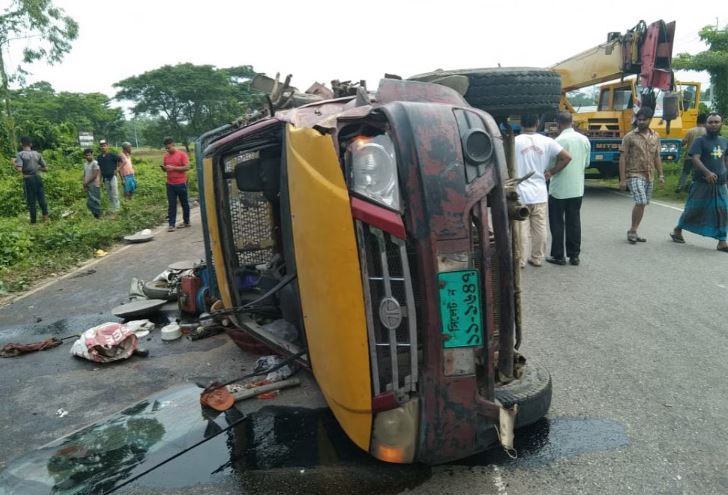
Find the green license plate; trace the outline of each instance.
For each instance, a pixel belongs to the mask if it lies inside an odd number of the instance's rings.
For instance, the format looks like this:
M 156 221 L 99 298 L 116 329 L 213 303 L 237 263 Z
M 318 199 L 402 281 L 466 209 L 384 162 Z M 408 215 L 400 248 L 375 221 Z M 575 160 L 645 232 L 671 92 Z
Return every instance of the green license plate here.
M 480 294 L 479 272 L 475 270 L 466 270 L 453 272 L 443 272 L 438 274 L 440 300 L 441 330 L 444 337 L 443 344 L 445 348 L 481 346 L 483 341 Z

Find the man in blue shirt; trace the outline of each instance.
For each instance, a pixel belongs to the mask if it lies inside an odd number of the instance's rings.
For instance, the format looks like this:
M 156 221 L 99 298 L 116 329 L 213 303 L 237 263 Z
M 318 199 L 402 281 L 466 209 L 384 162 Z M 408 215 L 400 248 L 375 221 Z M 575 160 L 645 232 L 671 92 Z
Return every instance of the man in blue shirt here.
M 694 170 L 693 179 L 684 210 L 675 229 L 670 234 L 673 241 L 679 243 L 685 243 L 681 230 L 686 230 L 704 236 L 718 239 L 717 251 L 728 252 L 728 244 L 726 240 L 728 229 L 728 189 L 726 182 L 728 175 L 728 140 L 720 135 L 722 124 L 722 117 L 716 113 L 710 113 L 706 122 L 706 134 L 696 138 L 688 152 L 692 157 Z
M 100 168 L 103 185 L 111 203 L 112 212 L 116 212 L 120 210 L 120 203 L 118 189 L 117 175 L 120 159 L 118 155 L 109 151 L 109 146 L 106 140 L 99 141 L 101 152 L 97 158 L 97 162 Z

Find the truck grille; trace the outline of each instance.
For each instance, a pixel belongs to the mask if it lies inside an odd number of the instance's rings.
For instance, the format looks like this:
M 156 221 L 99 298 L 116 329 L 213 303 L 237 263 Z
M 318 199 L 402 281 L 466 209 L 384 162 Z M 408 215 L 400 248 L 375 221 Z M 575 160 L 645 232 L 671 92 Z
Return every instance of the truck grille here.
M 398 399 L 403 400 L 416 390 L 418 371 L 418 345 L 416 329 L 416 313 L 412 282 L 405 242 L 381 230 L 356 220 L 356 225 L 365 299 L 373 389 L 373 394 L 378 395 L 385 392 L 394 392 Z
M 227 200 L 230 225 L 238 266 L 266 264 L 270 262 L 273 256 L 274 238 L 274 225 L 272 207 L 270 203 L 261 192 L 239 191 L 234 176 L 234 169 L 237 164 L 254 159 L 259 157 L 259 152 L 241 152 L 226 159 L 224 176 L 227 186 Z

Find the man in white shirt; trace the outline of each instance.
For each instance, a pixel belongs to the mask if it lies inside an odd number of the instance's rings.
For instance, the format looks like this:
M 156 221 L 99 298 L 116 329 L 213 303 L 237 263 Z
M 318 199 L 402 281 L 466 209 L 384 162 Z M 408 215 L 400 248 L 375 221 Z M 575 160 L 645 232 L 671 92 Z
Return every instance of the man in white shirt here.
M 520 200 L 529 210 L 529 217 L 520 224 L 521 240 L 521 267 L 525 266 L 526 259 L 532 266 L 541 266 L 545 256 L 547 204 L 548 200 L 548 194 L 546 183 L 550 176 L 558 173 L 571 161 L 571 155 L 553 139 L 537 133 L 539 122 L 538 117 L 534 115 L 522 115 L 521 120 L 521 132 L 515 139 L 515 158 L 518 177 L 523 177 L 532 172 L 532 176 L 519 184 L 518 189 Z M 551 169 L 546 170 L 550 163 L 555 157 L 556 163 Z

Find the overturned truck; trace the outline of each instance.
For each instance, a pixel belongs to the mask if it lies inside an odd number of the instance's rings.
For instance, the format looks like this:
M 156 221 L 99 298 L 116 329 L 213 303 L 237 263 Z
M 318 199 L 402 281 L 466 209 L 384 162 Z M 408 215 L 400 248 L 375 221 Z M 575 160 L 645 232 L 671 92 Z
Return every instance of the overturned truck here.
M 234 324 L 227 332 L 245 350 L 265 346 L 310 368 L 337 420 L 354 443 L 383 461 L 440 463 L 468 456 L 499 442 L 512 449 L 513 429 L 535 422 L 546 414 L 551 402 L 551 379 L 547 370 L 517 352 L 520 342 L 510 212 L 517 211 L 499 125 L 490 114 L 471 106 L 451 86 L 461 83 L 440 79 L 441 84 L 383 78 L 374 94 L 355 84 L 345 96 L 330 94 L 302 106 L 276 111 L 250 124 L 225 126 L 207 134 L 198 143 L 198 168 L 209 266 L 215 271 L 210 284 Z

